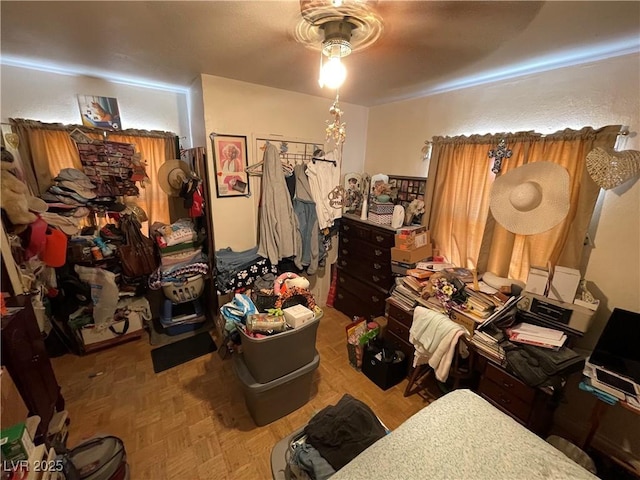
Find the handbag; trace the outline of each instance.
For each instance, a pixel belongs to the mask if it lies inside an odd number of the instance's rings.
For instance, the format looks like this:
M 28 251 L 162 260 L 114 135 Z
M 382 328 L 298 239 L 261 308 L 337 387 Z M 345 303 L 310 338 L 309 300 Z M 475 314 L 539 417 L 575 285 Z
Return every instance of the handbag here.
M 140 224 L 134 216 L 130 215 L 123 215 L 121 218 L 121 223 L 120 227 L 123 232 L 125 237 L 124 242 L 118 249 L 118 255 L 121 261 L 123 272 L 126 277 L 137 277 L 149 275 L 157 269 L 159 263 L 155 253 L 154 243 L 151 239 L 142 234 Z
M 66 480 L 123 480 L 128 477 L 128 468 L 124 444 L 120 438 L 113 436 L 101 436 L 89 440 L 68 451 L 63 457 L 64 472 Z

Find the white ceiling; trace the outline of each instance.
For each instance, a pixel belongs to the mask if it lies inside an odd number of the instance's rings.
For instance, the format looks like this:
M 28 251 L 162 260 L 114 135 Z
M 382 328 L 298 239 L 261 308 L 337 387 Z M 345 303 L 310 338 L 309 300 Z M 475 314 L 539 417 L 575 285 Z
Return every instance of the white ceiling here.
M 3 63 L 63 69 L 90 75 L 187 89 L 200 72 L 312 95 L 331 97 L 335 94 L 317 85 L 319 54 L 295 41 L 293 31 L 301 19 L 299 1 L 43 1 L 13 1 L 1 0 L 1 50 Z M 384 33 L 375 44 L 346 58 L 348 77 L 340 92 L 342 101 L 369 106 L 503 77 L 515 72 L 522 74 L 574 63 L 640 51 L 640 1 L 537 2 L 533 1 L 407 1 L 379 0 L 377 9 L 384 22 Z

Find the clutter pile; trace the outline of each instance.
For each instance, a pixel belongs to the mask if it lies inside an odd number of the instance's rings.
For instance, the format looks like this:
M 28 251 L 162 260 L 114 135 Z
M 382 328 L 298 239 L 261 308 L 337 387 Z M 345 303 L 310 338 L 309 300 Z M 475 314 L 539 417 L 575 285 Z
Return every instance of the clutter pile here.
M 162 289 L 165 297 L 160 318 L 160 323 L 164 334 L 175 335 L 195 330 L 203 326 L 206 320 L 200 298 L 204 290 L 205 284 L 205 276 L 209 273 L 208 260 L 202 249 L 202 242 L 197 233 L 192 219 L 185 218 L 170 224 L 155 223 L 151 228 L 155 242 L 160 253 L 160 266 L 149 278 L 149 288 L 154 289 Z

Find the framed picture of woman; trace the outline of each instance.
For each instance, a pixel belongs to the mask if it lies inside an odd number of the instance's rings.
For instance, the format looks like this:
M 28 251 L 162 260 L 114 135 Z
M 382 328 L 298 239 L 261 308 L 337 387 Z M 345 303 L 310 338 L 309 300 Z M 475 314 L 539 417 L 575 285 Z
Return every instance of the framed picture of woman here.
M 216 194 L 218 198 L 244 196 L 249 196 L 250 192 L 250 188 L 247 174 L 245 170 L 248 165 L 247 146 L 246 136 L 228 135 L 214 134 L 213 132 L 210 136 L 212 141 L 213 159 L 216 181 Z

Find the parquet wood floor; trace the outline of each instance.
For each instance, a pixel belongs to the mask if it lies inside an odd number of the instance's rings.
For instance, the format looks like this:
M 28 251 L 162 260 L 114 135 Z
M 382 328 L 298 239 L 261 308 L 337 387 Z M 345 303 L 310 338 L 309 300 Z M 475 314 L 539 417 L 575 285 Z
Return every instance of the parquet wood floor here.
M 81 357 L 70 355 L 52 359 L 54 369 L 64 395 L 71 420 L 68 445 L 73 446 L 94 434 L 112 434 L 124 439 L 132 480 L 195 479 L 232 479 L 271 480 L 270 451 L 275 443 L 304 424 L 317 412 L 326 406 L 337 402 L 347 392 L 368 404 L 390 429 L 395 429 L 406 419 L 425 406 L 427 401 L 417 395 L 403 398 L 406 380 L 385 392 L 348 364 L 344 328 L 350 321 L 344 314 L 326 306 L 318 331 L 317 346 L 320 356 L 320 366 L 314 374 L 311 399 L 304 407 L 266 426 L 256 427 L 246 408 L 240 384 L 235 376 L 230 359 L 221 359 L 218 353 L 212 353 L 158 374 L 154 373 L 150 353 L 151 347 L 146 337 Z M 91 377 L 100 371 L 102 375 Z

